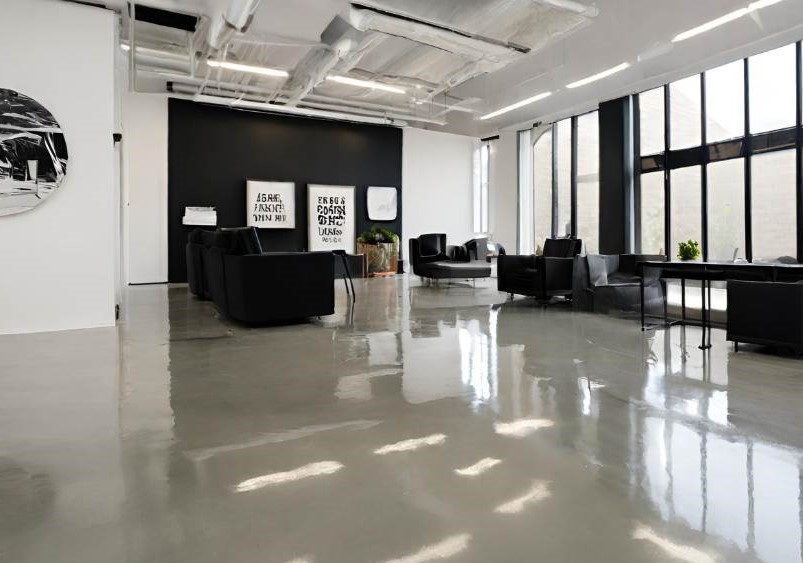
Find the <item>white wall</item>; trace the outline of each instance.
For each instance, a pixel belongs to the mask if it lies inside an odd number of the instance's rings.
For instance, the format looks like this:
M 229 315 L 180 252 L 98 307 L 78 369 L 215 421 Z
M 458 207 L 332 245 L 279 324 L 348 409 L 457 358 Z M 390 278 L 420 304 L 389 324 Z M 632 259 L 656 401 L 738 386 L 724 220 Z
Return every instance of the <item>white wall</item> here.
M 489 204 L 490 216 L 490 232 L 494 241 L 502 244 L 508 253 L 513 254 L 517 252 L 518 188 L 517 155 L 517 132 L 502 132 L 499 139 L 492 143 L 490 166 L 491 177 L 490 184 Z
M 67 174 L 60 188 L 37 208 L 24 213 L 0 218 L 0 334 L 71 329 L 115 325 L 115 245 L 119 244 L 119 232 L 115 230 L 113 133 L 115 89 L 114 64 L 116 20 L 112 12 L 96 8 L 46 0 L 2 0 L 2 32 L 0 36 L 0 76 L 2 87 L 16 90 L 38 100 L 56 117 L 64 131 L 69 155 Z
M 425 233 L 446 233 L 448 244 L 461 244 L 473 237 L 473 197 L 472 156 L 475 138 L 412 128 L 405 128 L 403 139 L 403 187 L 402 192 L 403 214 L 402 228 L 403 232 L 403 254 L 406 258 L 410 239 Z
M 126 239 L 125 244 L 127 283 L 135 284 L 168 282 L 167 213 L 167 130 L 168 126 L 167 95 L 125 92 L 123 99 L 124 200 L 126 204 Z

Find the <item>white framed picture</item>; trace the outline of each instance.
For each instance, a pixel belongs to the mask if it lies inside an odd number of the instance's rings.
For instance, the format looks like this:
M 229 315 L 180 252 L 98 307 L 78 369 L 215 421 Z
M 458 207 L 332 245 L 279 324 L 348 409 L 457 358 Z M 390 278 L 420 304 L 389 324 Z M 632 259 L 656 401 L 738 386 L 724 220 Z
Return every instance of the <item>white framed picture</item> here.
M 308 186 L 308 238 L 310 251 L 344 250 L 350 253 L 355 251 L 356 226 L 355 191 L 355 186 L 339 186 L 312 184 Z
M 260 229 L 295 229 L 295 184 L 291 182 L 282 182 L 247 180 L 246 212 L 247 216 L 247 225 L 256 227 Z
M 398 202 L 397 189 L 394 187 L 387 187 L 369 186 L 367 190 L 367 210 L 369 220 L 376 221 L 394 221 L 397 217 Z

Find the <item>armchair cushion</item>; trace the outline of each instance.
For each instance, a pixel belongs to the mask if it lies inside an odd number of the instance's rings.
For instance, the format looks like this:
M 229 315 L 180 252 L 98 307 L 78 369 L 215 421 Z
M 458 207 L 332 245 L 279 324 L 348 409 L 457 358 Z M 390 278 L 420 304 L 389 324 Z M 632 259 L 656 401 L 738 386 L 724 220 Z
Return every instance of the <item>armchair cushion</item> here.
M 592 286 L 604 286 L 608 284 L 608 275 L 607 262 L 603 256 L 595 255 L 587 255 L 589 281 Z

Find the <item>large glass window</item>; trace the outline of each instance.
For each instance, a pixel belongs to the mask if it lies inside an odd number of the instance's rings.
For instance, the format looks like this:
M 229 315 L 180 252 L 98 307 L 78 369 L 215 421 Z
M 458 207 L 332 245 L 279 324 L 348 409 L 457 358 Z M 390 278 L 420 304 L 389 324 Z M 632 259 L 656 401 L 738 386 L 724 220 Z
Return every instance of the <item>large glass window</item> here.
M 594 112 L 577 117 L 577 237 L 582 240 L 587 253 L 599 253 L 599 132 L 598 113 Z
M 664 254 L 665 238 L 665 209 L 664 176 L 663 172 L 655 172 L 642 175 L 640 180 L 641 184 L 640 221 L 640 240 L 641 252 L 647 254 Z
M 700 75 L 690 77 L 670 84 L 670 148 L 677 149 L 701 145 L 702 140 L 701 133 L 701 90 Z
M 752 183 L 751 190 L 752 212 L 752 245 L 753 261 L 775 262 L 784 259 L 794 260 L 797 254 L 796 189 L 796 154 L 794 149 L 752 156 Z
M 796 48 L 793 44 L 749 58 L 750 106 L 750 133 L 771 131 L 796 125 Z
M 709 164 L 707 169 L 708 201 L 708 259 L 715 261 L 729 261 L 739 258 L 745 258 L 745 212 L 744 159 L 733 159 Z
M 639 94 L 640 136 L 640 151 L 641 155 L 649 155 L 663 152 L 665 148 L 664 137 L 664 125 L 665 121 L 664 112 L 664 88 L 659 88 Z
M 701 242 L 702 223 L 701 170 L 699 166 L 671 170 L 671 205 L 670 209 L 671 225 L 670 231 L 671 235 L 671 246 L 669 250 L 669 258 L 676 259 L 678 244 L 681 241 L 693 240 Z
M 531 254 L 535 251 L 533 229 L 534 217 L 533 184 L 534 179 L 533 171 L 532 146 L 531 142 L 532 134 L 531 130 L 518 131 L 518 179 L 519 183 L 518 230 L 518 254 Z
M 552 142 L 552 130 L 543 134 L 536 142 L 533 147 L 534 207 L 534 242 L 536 247 L 543 247 L 545 239 L 551 237 L 552 227 L 552 194 L 553 174 L 552 159 L 553 155 Z
M 706 89 L 706 139 L 708 143 L 731 139 L 744 136 L 744 61 L 737 61 L 709 71 L 705 73 Z
M 571 152 L 572 148 L 571 131 L 571 120 L 567 119 L 557 123 L 557 169 L 558 173 L 557 184 L 557 202 L 558 210 L 556 230 L 556 236 L 568 236 L 571 232 Z
M 489 199 L 490 165 L 490 155 L 491 147 L 490 142 L 485 142 L 480 145 L 478 151 L 479 155 L 474 157 L 478 167 L 475 171 L 474 194 L 474 230 L 475 234 L 486 234 L 488 231 L 489 211 L 488 207 Z

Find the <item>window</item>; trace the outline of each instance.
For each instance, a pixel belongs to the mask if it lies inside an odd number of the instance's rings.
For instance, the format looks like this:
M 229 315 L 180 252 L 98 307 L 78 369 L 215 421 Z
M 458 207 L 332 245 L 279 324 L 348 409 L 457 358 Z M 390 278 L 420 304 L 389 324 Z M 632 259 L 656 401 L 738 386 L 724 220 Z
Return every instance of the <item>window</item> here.
M 664 152 L 665 148 L 664 137 L 664 88 L 659 88 L 639 94 L 640 134 L 640 151 L 641 155 L 649 155 Z
M 545 239 L 551 237 L 552 231 L 552 196 L 553 174 L 552 160 L 553 156 L 552 143 L 552 130 L 543 134 L 536 142 L 533 147 L 534 201 L 534 237 L 536 246 L 543 246 Z
M 702 144 L 701 127 L 701 84 L 699 74 L 670 84 L 670 148 L 677 149 L 698 146 Z
M 571 163 L 572 141 L 571 120 L 567 119 L 557 123 L 557 169 L 558 173 L 557 184 L 557 222 L 555 233 L 558 237 L 571 235 Z
M 753 261 L 774 262 L 783 257 L 795 258 L 797 253 L 796 184 L 796 154 L 793 149 L 752 156 L 752 181 L 751 190 L 752 212 L 752 245 Z
M 533 231 L 534 219 L 533 186 L 533 168 L 531 140 L 532 136 L 531 130 L 518 131 L 518 168 L 519 193 L 518 218 L 518 254 L 533 254 L 535 249 Z
M 701 242 L 702 238 L 701 179 L 701 168 L 695 166 L 671 171 L 671 203 L 670 212 L 671 222 L 670 226 L 671 244 L 668 255 L 673 259 L 676 255 L 679 242 L 691 239 Z
M 664 173 L 660 171 L 641 175 L 640 224 L 640 244 L 641 252 L 647 254 L 664 254 L 665 240 L 665 229 L 664 225 L 665 217 Z
M 744 136 L 744 61 L 738 61 L 706 72 L 705 76 L 706 88 L 706 141 L 710 143 Z
M 744 158 L 710 163 L 707 168 L 708 202 L 708 259 L 714 261 L 730 261 L 736 258 L 745 258 L 745 185 Z
M 599 253 L 599 135 L 598 112 L 594 112 L 577 117 L 577 237 L 582 240 L 587 253 Z
M 488 233 L 489 210 L 488 211 L 489 195 L 490 167 L 490 155 L 491 147 L 490 142 L 483 142 L 478 150 L 478 155 L 475 155 L 474 210 L 474 232 L 477 234 L 484 234 Z
M 750 133 L 771 131 L 796 125 L 796 48 L 794 44 L 749 58 L 750 106 Z

